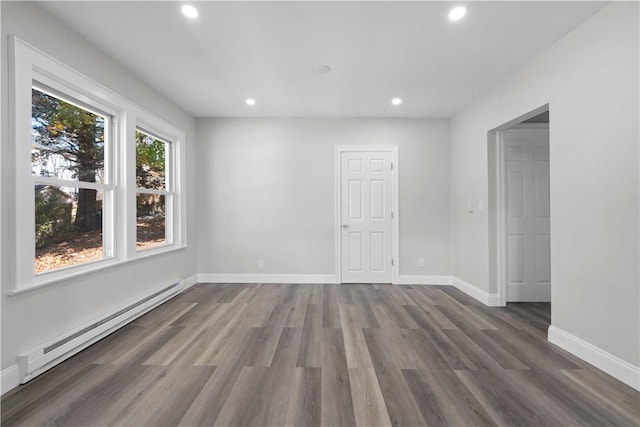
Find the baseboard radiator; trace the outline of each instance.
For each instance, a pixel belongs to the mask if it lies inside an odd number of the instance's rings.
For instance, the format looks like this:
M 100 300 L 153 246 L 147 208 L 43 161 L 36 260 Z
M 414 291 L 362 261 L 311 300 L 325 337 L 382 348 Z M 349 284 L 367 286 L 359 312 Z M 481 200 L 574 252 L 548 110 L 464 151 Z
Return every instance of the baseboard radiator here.
M 181 292 L 184 286 L 183 280 L 169 286 L 116 311 L 79 327 L 26 353 L 19 355 L 17 359 L 20 383 L 25 383 L 58 364 L 156 307 Z

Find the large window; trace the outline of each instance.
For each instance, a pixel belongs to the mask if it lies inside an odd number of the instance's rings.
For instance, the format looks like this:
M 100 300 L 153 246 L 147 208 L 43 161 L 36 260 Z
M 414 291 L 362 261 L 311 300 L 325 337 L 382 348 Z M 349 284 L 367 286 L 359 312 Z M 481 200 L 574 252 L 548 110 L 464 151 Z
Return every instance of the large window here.
M 104 233 L 103 219 L 112 215 L 111 203 L 114 186 L 109 184 L 108 175 L 105 171 L 105 148 L 110 146 L 110 135 L 107 116 L 96 112 L 65 99 L 49 90 L 34 85 L 32 92 L 31 172 L 34 179 L 35 225 L 35 274 L 103 259 L 112 256 L 111 241 Z
M 147 112 L 126 99 L 63 65 L 16 38 L 11 38 L 10 46 L 14 57 L 12 107 L 15 118 L 12 131 L 13 149 L 15 153 L 14 240 L 15 274 L 12 285 L 13 293 L 56 282 L 131 260 L 185 247 L 184 182 L 181 162 L 183 158 L 184 134 L 173 126 Z

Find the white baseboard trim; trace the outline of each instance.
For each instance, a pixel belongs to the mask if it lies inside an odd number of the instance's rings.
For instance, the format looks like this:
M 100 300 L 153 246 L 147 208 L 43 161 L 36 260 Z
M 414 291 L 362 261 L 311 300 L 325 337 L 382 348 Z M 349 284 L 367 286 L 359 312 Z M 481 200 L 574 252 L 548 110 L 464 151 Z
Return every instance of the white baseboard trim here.
M 328 274 L 324 275 L 320 274 L 223 274 L 218 273 L 208 274 L 197 274 L 197 283 L 291 283 L 314 284 L 336 284 L 338 281 L 335 275 Z M 441 275 L 400 275 L 398 284 L 403 285 L 451 285 L 451 276 Z
M 237 274 L 204 273 L 197 275 L 197 283 L 289 283 L 312 284 L 332 284 L 339 283 L 336 276 L 331 274 Z M 483 291 L 475 286 L 453 276 L 441 275 L 399 275 L 398 285 L 451 285 L 471 296 L 486 305 L 491 306 L 500 306 L 499 298 L 497 294 L 490 294 Z
M 184 279 L 183 284 L 183 291 L 193 286 L 199 282 L 197 273 L 193 275 Z
M 331 274 L 208 274 L 198 274 L 198 283 L 279 283 L 302 284 L 333 284 L 338 283 L 335 275 Z
M 552 325 L 548 329 L 548 341 L 575 355 L 622 382 L 639 391 L 640 391 L 640 367 L 631 364 L 595 346 L 588 342 Z
M 11 390 L 19 385 L 19 369 L 17 364 L 15 364 L 5 369 L 0 373 L 0 382 L 1 394 L 5 394 L 7 392 Z
M 500 300 L 498 294 L 490 294 L 467 282 L 454 276 L 452 278 L 452 282 L 453 286 L 472 297 L 486 305 L 491 307 L 500 306 Z
M 398 282 L 399 285 L 452 285 L 452 277 L 447 275 L 399 275 Z

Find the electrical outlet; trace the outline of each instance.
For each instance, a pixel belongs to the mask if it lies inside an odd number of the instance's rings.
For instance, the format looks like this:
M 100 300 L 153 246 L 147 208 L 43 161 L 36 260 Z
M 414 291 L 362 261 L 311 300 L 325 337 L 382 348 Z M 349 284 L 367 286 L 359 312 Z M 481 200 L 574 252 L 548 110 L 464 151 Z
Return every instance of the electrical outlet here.
M 264 265 L 264 260 L 259 258 L 257 267 L 259 270 L 263 270 L 265 268 Z
M 422 268 L 426 267 L 425 266 L 425 258 L 419 258 L 418 261 L 418 266 Z

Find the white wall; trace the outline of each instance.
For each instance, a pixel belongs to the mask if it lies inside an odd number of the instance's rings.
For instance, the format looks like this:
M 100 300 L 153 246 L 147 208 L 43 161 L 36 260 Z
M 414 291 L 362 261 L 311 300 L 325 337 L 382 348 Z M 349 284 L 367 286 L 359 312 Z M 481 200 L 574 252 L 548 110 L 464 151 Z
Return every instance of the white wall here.
M 10 143 L 7 132 L 8 91 L 7 80 L 8 71 L 7 62 L 3 60 L 2 65 L 2 198 L 2 294 L 1 299 L 2 341 L 1 368 L 5 369 L 16 363 L 16 355 L 28 350 L 90 320 L 181 279 L 196 274 L 195 235 L 193 226 L 188 231 L 189 249 L 133 262 L 66 282 L 56 284 L 15 296 L 6 296 L 11 284 L 8 272 L 11 267 L 11 260 L 15 251 L 9 238 L 12 227 L 10 220 L 12 189 L 14 182 L 6 153 Z M 55 18 L 32 2 L 4 2 L 0 3 L 2 10 L 2 57 L 6 55 L 8 34 L 14 34 L 61 61 L 186 132 L 188 202 L 195 201 L 194 154 L 192 146 L 195 140 L 195 119 L 173 105 L 138 78 L 68 30 Z M 188 216 L 191 224 L 195 223 L 195 208 L 188 204 Z
M 260 257 L 266 260 L 264 273 L 333 274 L 334 144 L 397 144 L 399 148 L 400 186 L 400 274 L 405 275 L 453 275 L 491 294 L 498 289 L 490 280 L 489 213 L 466 214 L 466 203 L 489 200 L 487 132 L 548 102 L 551 108 L 552 324 L 638 367 L 639 363 L 639 278 L 638 75 L 638 3 L 611 4 L 501 84 L 459 113 L 450 124 L 448 120 L 406 119 L 281 119 L 198 119 L 196 149 L 196 121 L 65 27 L 35 3 L 0 2 L 2 25 L 2 55 L 5 59 L 7 34 L 16 35 L 187 132 L 189 249 L 155 257 L 8 298 L 11 244 L 9 240 L 12 178 L 7 165 L 7 61 L 2 61 L 2 125 L 1 298 L 2 370 L 14 364 L 17 354 L 179 278 L 198 273 L 259 273 L 255 265 Z M 426 258 L 426 268 L 418 268 L 417 258 Z
M 449 121 L 418 119 L 198 119 L 198 175 L 201 192 L 198 208 L 198 273 L 334 274 L 334 146 L 344 144 L 397 144 L 399 148 L 400 275 L 450 275 L 450 172 Z M 265 270 L 257 271 L 257 259 L 265 259 Z M 426 258 L 426 268 L 418 268 L 418 257 Z
M 465 210 L 467 200 L 487 200 L 489 196 L 487 160 L 488 131 L 547 103 L 550 107 L 550 132 L 552 325 L 635 366 L 640 366 L 639 267 L 639 63 L 638 3 L 626 2 L 609 5 L 452 119 L 453 244 L 453 274 L 487 292 L 497 292 L 497 284 L 490 281 L 489 222 L 487 215 L 468 215 Z

